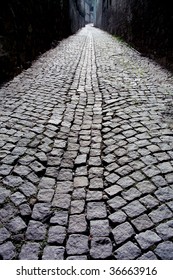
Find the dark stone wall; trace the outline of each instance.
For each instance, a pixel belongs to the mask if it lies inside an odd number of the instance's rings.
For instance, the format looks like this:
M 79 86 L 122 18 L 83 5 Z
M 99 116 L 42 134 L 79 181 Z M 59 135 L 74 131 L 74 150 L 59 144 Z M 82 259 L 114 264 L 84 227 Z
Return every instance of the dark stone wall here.
M 97 26 L 111 33 L 121 37 L 141 52 L 154 58 L 165 65 L 173 69 L 173 15 L 171 5 L 171 1 L 145 0 L 96 0 L 97 6 L 96 11 L 101 10 L 101 21 L 96 20 L 96 26 Z
M 81 28 L 84 23 L 84 15 L 81 13 L 83 0 L 26 0 L 28 1 L 20 0 L 1 0 L 0 3 L 0 83 L 10 79 L 17 74 L 21 72 L 21 70 L 30 66 L 32 61 L 39 55 L 50 48 L 56 45 L 58 41 L 65 37 L 66 37 Z
M 78 29 L 82 28 L 85 24 L 85 5 L 84 0 L 70 0 L 70 24 L 72 33 L 75 33 Z

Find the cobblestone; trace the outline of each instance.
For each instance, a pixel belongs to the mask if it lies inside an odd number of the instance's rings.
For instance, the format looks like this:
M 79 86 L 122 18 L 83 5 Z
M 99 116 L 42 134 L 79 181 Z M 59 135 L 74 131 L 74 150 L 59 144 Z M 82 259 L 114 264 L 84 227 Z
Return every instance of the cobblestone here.
M 3 102 L 0 107 L 0 247 L 0 259 L 58 259 L 85 259 L 173 259 L 172 250 L 173 188 L 173 141 L 171 104 L 173 100 L 173 78 L 170 72 L 107 33 L 88 25 L 76 34 L 60 42 L 57 47 L 43 54 L 26 70 L 0 88 L 0 98 Z
M 19 259 L 22 260 L 38 260 L 38 256 L 40 251 L 40 244 L 35 242 L 29 242 L 25 244 L 24 244 L 21 249 L 21 251 L 19 255 Z
M 119 225 L 115 228 L 114 228 L 112 232 L 116 243 L 119 244 L 123 242 L 128 239 L 135 234 L 134 230 L 130 224 L 131 223 L 126 222 Z

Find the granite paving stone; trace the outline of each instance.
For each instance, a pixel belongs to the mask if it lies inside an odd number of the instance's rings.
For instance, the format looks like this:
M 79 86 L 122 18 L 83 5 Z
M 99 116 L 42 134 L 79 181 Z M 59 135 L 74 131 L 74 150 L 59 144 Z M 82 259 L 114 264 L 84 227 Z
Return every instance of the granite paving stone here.
M 38 221 L 36 221 L 30 220 L 30 221 L 27 228 L 26 235 L 26 239 L 29 240 L 36 241 L 40 241 L 44 240 L 44 239 L 46 235 L 46 225 Z
M 63 260 L 64 258 L 65 248 L 61 246 L 50 246 L 48 245 L 44 248 L 43 253 L 42 260 Z
M 145 230 L 152 227 L 153 225 L 154 227 L 154 224 L 148 216 L 149 215 L 145 214 L 143 215 L 142 215 L 132 220 L 131 221 L 131 222 L 134 226 L 139 232 L 143 230 Z
M 66 247 L 67 253 L 68 255 L 72 255 L 79 254 L 79 255 L 88 253 L 89 249 L 88 244 L 88 237 L 84 235 L 80 234 L 70 234 L 69 239 L 68 238 Z
M 12 242 L 10 241 L 7 242 L 0 245 L 0 255 L 3 260 L 11 260 L 15 257 L 16 253 L 16 249 Z
M 90 254 L 93 259 L 105 259 L 111 256 L 112 254 L 112 244 L 110 238 L 106 237 L 94 237 L 91 241 L 91 245 Z
M 129 241 L 123 245 L 116 250 L 115 251 L 114 253 L 117 260 L 133 260 L 138 257 L 141 253 L 141 251 L 138 246 L 136 246 L 133 242 Z
M 133 228 L 130 223 L 126 222 L 124 223 L 123 223 L 114 228 L 112 231 L 116 244 L 119 244 L 123 242 L 131 237 L 135 234 L 135 232 Z
M 172 260 L 173 258 L 173 243 L 170 241 L 167 241 L 160 243 L 156 248 L 154 251 L 157 256 L 163 260 Z
M 71 36 L 60 41 L 55 47 L 40 55 L 32 65 L 0 87 L 0 129 L 0 259 L 62 260 L 137 259 L 145 260 L 173 259 L 172 250 L 173 235 L 172 231 L 173 209 L 173 141 L 171 105 L 173 101 L 173 77 L 170 71 L 147 57 L 141 55 L 135 50 L 113 36 L 89 24 Z
M 21 251 L 19 255 L 19 260 L 38 260 L 38 256 L 41 248 L 40 249 L 40 244 L 35 242 L 28 242 L 22 246 Z
M 110 230 L 109 225 L 109 221 L 107 220 L 91 220 L 90 223 L 90 235 L 96 237 L 94 236 L 98 236 L 102 237 L 105 236 L 109 236 Z
M 94 219 L 105 218 L 107 216 L 106 207 L 105 203 L 103 202 L 88 202 L 87 205 L 87 219 L 89 220 Z
M 52 244 L 51 243 L 63 244 L 64 241 L 66 237 L 66 228 L 62 226 L 52 226 L 49 228 L 48 235 L 48 243 Z
M 163 239 L 161 240 L 167 240 L 173 237 L 173 221 L 171 220 L 169 221 L 168 221 L 164 223 L 159 224 L 156 228 L 156 231 L 158 235 Z
M 4 227 L 1 227 L 0 230 L 0 244 L 7 240 L 10 236 L 11 235 L 9 231 Z

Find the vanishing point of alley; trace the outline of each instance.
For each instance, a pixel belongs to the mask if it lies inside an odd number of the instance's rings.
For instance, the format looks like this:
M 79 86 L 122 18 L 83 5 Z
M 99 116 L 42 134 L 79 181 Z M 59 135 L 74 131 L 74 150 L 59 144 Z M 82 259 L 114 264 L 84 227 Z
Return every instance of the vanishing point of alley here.
M 25 70 L 11 81 L 3 85 L 0 90 L 0 258 L 5 260 L 14 259 L 72 260 L 101 259 L 173 259 L 173 111 L 172 107 L 173 95 L 173 77 L 169 72 L 114 37 L 89 25 L 74 35 L 62 41 L 58 46 L 39 57 L 29 69 Z

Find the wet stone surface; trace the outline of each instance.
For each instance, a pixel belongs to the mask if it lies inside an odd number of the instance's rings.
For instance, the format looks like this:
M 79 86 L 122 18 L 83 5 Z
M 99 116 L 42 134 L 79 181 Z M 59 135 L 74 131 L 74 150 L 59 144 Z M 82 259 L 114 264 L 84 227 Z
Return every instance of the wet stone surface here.
M 50 260 L 131 259 L 151 260 L 158 259 L 173 259 L 173 130 L 173 116 L 171 112 L 173 100 L 173 79 L 172 74 L 114 37 L 94 27 L 86 26 L 76 34 L 64 40 L 55 48 L 45 53 L 29 68 L 0 88 L 0 169 L 0 259 L 9 260 L 14 259 L 19 260 Z

